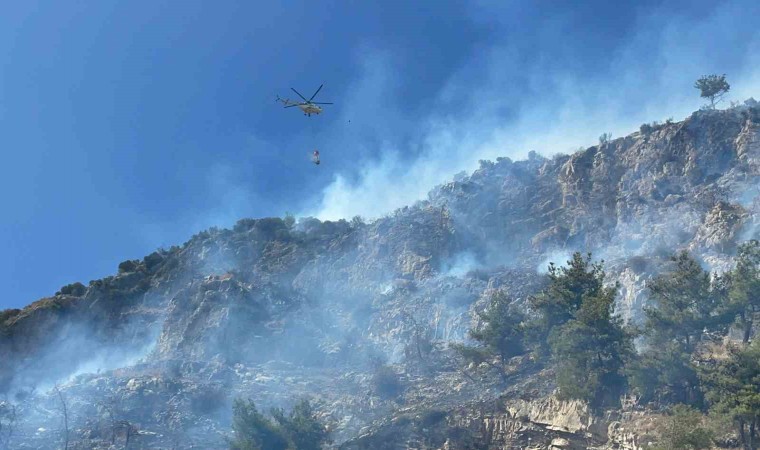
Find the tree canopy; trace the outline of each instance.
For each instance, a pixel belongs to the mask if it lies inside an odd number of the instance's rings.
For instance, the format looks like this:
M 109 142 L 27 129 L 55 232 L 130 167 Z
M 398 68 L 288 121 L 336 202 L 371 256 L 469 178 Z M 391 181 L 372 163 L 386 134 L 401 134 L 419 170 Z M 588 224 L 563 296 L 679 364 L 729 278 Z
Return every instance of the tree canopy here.
M 563 325 L 573 318 L 575 313 L 581 306 L 584 296 L 596 296 L 603 287 L 605 275 L 602 263 L 592 263 L 590 252 L 585 258 L 577 251 L 567 263 L 567 267 L 557 266 L 553 263 L 549 264 L 548 271 L 549 285 L 545 290 L 530 299 L 531 307 L 536 314 L 529 326 L 529 334 L 536 350 L 540 353 L 548 353 L 548 340 L 550 332 L 556 327 Z
M 527 327 L 534 349 L 539 357 L 549 356 L 549 360 L 554 368 L 561 398 L 583 399 L 593 406 L 601 406 L 617 403 L 626 386 L 625 361 L 634 354 L 631 334 L 624 326 L 621 319 L 615 315 L 614 307 L 618 286 L 614 284 L 606 286 L 603 262 L 594 263 L 590 253 L 584 257 L 577 251 L 565 267 L 549 264 L 548 287 L 530 300 L 535 316 Z
M 739 246 L 736 267 L 727 277 L 728 293 L 724 310 L 729 316 L 729 320 L 734 320 L 742 330 L 742 343 L 748 343 L 751 337 L 756 316 L 760 313 L 760 240 L 751 240 Z
M 525 353 L 524 334 L 524 327 L 525 315 L 511 304 L 511 299 L 502 291 L 496 291 L 491 296 L 490 301 L 486 309 L 478 313 L 480 321 L 480 327 L 469 331 L 470 337 L 477 342 L 477 346 L 457 345 L 452 345 L 464 358 L 479 364 L 483 362 L 489 363 L 497 357 L 501 365 L 500 372 L 504 376 L 507 361 L 511 358 Z
M 682 252 L 671 259 L 673 265 L 672 269 L 653 280 L 648 286 L 651 296 L 652 307 L 645 308 L 646 323 L 645 330 L 649 344 L 655 348 L 674 342 L 682 346 L 685 351 L 693 351 L 704 329 L 711 326 L 714 322 L 712 315 L 716 308 L 719 300 L 711 288 L 710 273 L 702 269 L 699 263 L 686 252 Z
M 575 310 L 570 310 L 569 319 L 564 324 L 555 326 L 550 332 L 548 340 L 560 390 L 560 397 L 587 400 L 593 407 L 619 403 L 619 398 L 626 386 L 624 367 L 625 361 L 634 353 L 631 335 L 624 327 L 621 319 L 613 313 L 618 285 L 604 286 L 604 273 L 602 263 L 590 264 L 590 255 L 584 260 L 576 253 L 569 267 L 553 278 L 549 292 L 561 293 L 565 300 L 564 304 L 575 306 L 573 300 L 580 298 L 580 303 Z
M 721 295 L 712 289 L 710 274 L 701 267 L 699 263 L 686 252 L 682 252 L 671 258 L 672 267 L 648 284 L 651 306 L 644 309 L 645 313 L 644 333 L 646 346 L 639 359 L 631 368 L 631 381 L 644 400 L 658 399 L 663 401 L 701 406 L 702 396 L 696 371 L 691 359 L 705 329 L 715 326 L 718 319 L 712 315 L 720 303 Z
M 694 87 L 700 90 L 702 98 L 706 98 L 710 100 L 711 104 L 711 108 L 714 108 L 715 106 L 730 89 L 730 85 L 726 80 L 726 75 L 707 75 L 700 78 L 696 81 Z
M 299 400 L 288 415 L 281 409 L 272 409 L 269 417 L 260 412 L 253 401 L 237 399 L 233 405 L 233 425 L 234 438 L 230 443 L 230 450 L 318 450 L 322 448 L 322 444 L 328 442 L 329 434 L 324 425 L 317 418 L 308 400 Z
M 701 366 L 699 371 L 710 407 L 711 411 L 728 417 L 734 424 L 744 447 L 751 450 L 759 444 L 760 424 L 760 341 L 755 340 L 746 347 L 735 347 L 730 349 L 727 358 Z
M 707 429 L 702 426 L 703 417 L 701 413 L 686 405 L 678 404 L 671 408 L 665 419 L 659 423 L 658 429 L 661 436 L 658 445 L 653 448 L 653 450 L 697 450 L 710 449 L 712 446 L 712 433 Z

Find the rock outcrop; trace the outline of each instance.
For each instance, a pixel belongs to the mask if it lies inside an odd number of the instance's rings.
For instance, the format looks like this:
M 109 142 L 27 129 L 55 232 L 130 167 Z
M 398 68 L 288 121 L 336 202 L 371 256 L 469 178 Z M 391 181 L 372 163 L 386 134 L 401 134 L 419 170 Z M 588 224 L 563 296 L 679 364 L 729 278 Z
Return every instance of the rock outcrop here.
M 500 288 L 519 306 L 547 282 L 541 272 L 551 260 L 560 264 L 574 251 L 588 251 L 605 260 L 609 279 L 619 281 L 618 311 L 628 320 L 638 321 L 647 299 L 646 284 L 676 250 L 689 249 L 714 270 L 729 269 L 738 241 L 760 237 L 760 110 L 752 103 L 725 111 L 700 111 L 681 122 L 663 124 L 568 155 L 545 158 L 533 152 L 525 162 L 499 158 L 430 191 L 428 199 L 367 224 L 360 220 L 324 222 L 314 219 L 242 219 L 231 229 L 202 231 L 180 247 L 157 251 L 141 260 L 122 262 L 117 275 L 85 284 L 74 284 L 21 310 L 0 313 L 0 390 L 20 406 L 15 448 L 49 448 L 60 439 L 58 400 L 49 389 L 57 381 L 68 404 L 73 438 L 87 448 L 105 448 L 128 434 L 146 448 L 222 448 L 229 429 L 231 399 L 250 396 L 262 407 L 287 405 L 300 395 L 311 395 L 333 432 L 336 447 L 379 449 L 552 448 L 646 448 L 649 416 L 634 409 L 591 414 L 583 404 L 555 400 L 551 378 L 526 360 L 516 360 L 508 381 L 484 370 L 468 371 L 446 345 L 465 339 L 491 292 Z M 378 363 L 391 366 L 399 378 L 402 394 L 388 397 L 372 383 Z

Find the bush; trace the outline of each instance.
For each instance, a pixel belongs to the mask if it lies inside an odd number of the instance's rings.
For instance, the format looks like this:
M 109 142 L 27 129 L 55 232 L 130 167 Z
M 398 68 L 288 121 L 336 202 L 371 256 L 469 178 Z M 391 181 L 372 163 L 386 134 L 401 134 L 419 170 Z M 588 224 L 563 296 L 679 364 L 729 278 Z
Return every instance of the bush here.
M 138 260 L 128 260 L 120 263 L 118 267 L 119 274 L 134 272 L 138 269 L 139 265 L 140 264 Z
M 16 316 L 21 313 L 21 309 L 6 309 L 1 311 L 0 312 L 0 324 L 4 323 L 6 321 L 11 318 Z
M 644 272 L 647 268 L 649 264 L 647 258 L 642 256 L 634 256 L 629 259 L 628 264 L 631 269 L 638 274 Z
M 712 433 L 708 430 L 701 427 L 702 415 L 697 411 L 685 405 L 676 405 L 670 411 L 667 418 L 659 423 L 659 428 L 661 438 L 654 450 L 693 450 L 708 449 L 712 447 Z
M 75 282 L 75 283 L 63 286 L 60 290 L 56 295 L 69 295 L 79 297 L 83 296 L 86 292 L 87 288 L 83 284 L 79 282 Z
M 466 277 L 475 279 L 487 282 L 490 280 L 490 274 L 487 270 L 481 269 L 475 269 L 468 271 L 465 275 Z
M 650 124 L 645 123 L 640 126 L 640 133 L 644 135 L 647 135 L 654 132 L 659 130 L 660 129 L 664 126 L 664 124 L 660 124 L 658 121 L 654 121 Z
M 485 169 L 493 167 L 495 165 L 493 161 L 487 160 L 480 160 L 478 161 L 479 165 L 480 170 L 481 169 Z
M 232 427 L 236 437 L 230 443 L 230 450 L 287 450 L 288 446 L 288 442 L 284 431 L 269 418 L 257 410 L 255 403 L 251 400 L 235 400 L 233 407 L 233 423 Z
M 375 393 L 382 398 L 387 399 L 394 399 L 400 396 L 404 389 L 399 376 L 392 368 L 386 365 L 379 365 L 375 370 L 372 381 Z
M 265 218 L 257 220 L 254 228 L 257 234 L 257 236 L 263 240 L 287 240 L 290 235 L 290 229 L 286 221 L 280 218 L 275 217 L 273 218 Z
M 147 269 L 151 270 L 164 261 L 164 256 L 158 252 L 154 252 L 144 258 L 143 260 Z
M 233 227 L 233 231 L 238 232 L 238 233 L 247 231 L 254 227 L 256 220 L 254 219 L 247 218 L 245 219 L 239 219 Z
M 288 417 L 282 410 L 273 410 L 272 414 L 275 420 L 285 432 L 292 449 L 305 450 L 320 450 L 323 443 L 329 442 L 329 434 L 324 425 L 317 418 L 308 400 L 303 399 L 296 404 Z
M 292 229 L 295 224 L 296 220 L 294 215 L 288 212 L 286 212 L 283 221 L 285 225 L 288 229 Z
M 191 398 L 191 410 L 203 414 L 208 414 L 218 410 L 226 403 L 225 398 L 225 392 L 222 388 L 213 386 L 207 386 L 194 394 Z
M 733 422 L 735 434 L 739 436 L 744 448 L 758 448 L 753 445 L 753 441 L 757 443 L 757 426 L 760 415 L 760 360 L 760 340 L 754 338 L 749 345 L 729 348 L 727 357 L 710 365 L 699 366 L 700 377 L 709 405 L 709 410 L 714 417 L 722 417 Z
M 442 421 L 447 417 L 447 412 L 442 410 L 434 409 L 426 410 L 422 412 L 419 419 L 419 423 L 422 428 L 428 428 L 436 425 Z
M 230 449 L 235 450 L 320 450 L 323 444 L 329 442 L 329 434 L 324 425 L 317 418 L 308 400 L 301 400 L 294 407 L 288 416 L 280 409 L 272 409 L 270 413 L 271 419 L 258 411 L 253 401 L 249 400 L 245 401 L 239 399 L 234 402 L 233 409 L 233 430 L 236 436 L 230 443 Z
M 366 224 L 364 220 L 361 216 L 357 215 L 352 218 L 350 223 L 352 228 L 358 228 Z
M 508 362 L 512 357 L 522 355 L 527 351 L 524 340 L 525 329 L 523 323 L 526 318 L 523 313 L 512 306 L 510 298 L 503 291 L 497 291 L 491 296 L 489 304 L 485 311 L 479 312 L 480 326 L 469 331 L 471 338 L 478 342 L 478 346 L 473 347 L 461 344 L 454 344 L 450 346 L 466 360 L 476 364 L 486 363 L 498 369 L 501 377 L 506 378 Z M 498 356 L 500 364 L 495 366 L 492 361 Z

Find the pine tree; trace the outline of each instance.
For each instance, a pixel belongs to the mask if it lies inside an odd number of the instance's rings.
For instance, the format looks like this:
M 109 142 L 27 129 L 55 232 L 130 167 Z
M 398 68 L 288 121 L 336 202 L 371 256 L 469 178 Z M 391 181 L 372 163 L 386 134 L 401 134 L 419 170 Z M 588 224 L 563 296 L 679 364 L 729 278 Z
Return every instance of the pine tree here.
M 726 359 L 717 361 L 705 366 L 700 367 L 700 377 L 705 387 L 707 401 L 711 412 L 729 417 L 733 422 L 745 450 L 754 450 L 760 447 L 760 341 L 756 340 L 743 348 L 731 348 Z
M 616 403 L 626 386 L 625 363 L 633 353 L 632 334 L 626 330 L 620 318 L 615 316 L 614 309 L 617 285 L 605 287 L 605 274 L 602 262 L 594 263 L 590 253 L 584 257 L 577 251 L 565 267 L 549 266 L 549 285 L 543 292 L 531 298 L 531 307 L 536 313 L 527 330 L 536 353 L 540 356 L 549 356 L 556 373 L 560 397 L 586 400 L 593 406 L 600 406 Z
M 702 395 L 699 389 L 699 380 L 691 359 L 705 329 L 714 329 L 720 326 L 720 317 L 713 314 L 722 303 L 722 295 L 711 287 L 710 275 L 685 251 L 672 258 L 673 266 L 671 270 L 661 275 L 648 285 L 651 295 L 652 306 L 645 309 L 646 320 L 644 330 L 647 348 L 632 370 L 631 380 L 644 400 L 651 400 L 656 397 L 664 401 L 675 403 L 684 403 L 697 406 L 701 405 Z
M 238 399 L 233 403 L 233 422 L 232 427 L 235 434 L 234 440 L 230 444 L 230 450 L 288 450 L 288 441 L 282 429 L 258 410 L 254 402 L 250 400 L 245 401 Z
M 660 276 L 648 285 L 651 295 L 651 301 L 654 307 L 645 308 L 646 321 L 645 330 L 649 344 L 656 346 L 676 341 L 688 352 L 693 351 L 705 329 L 711 327 L 715 322 L 712 315 L 719 303 L 719 298 L 712 292 L 709 272 L 703 270 L 697 261 L 684 251 L 671 259 L 675 266 L 671 271 Z
M 639 395 L 641 401 L 646 402 L 656 399 L 671 403 L 683 402 L 696 406 L 701 406 L 702 398 L 700 390 L 700 381 L 694 366 L 691 361 L 691 353 L 684 351 L 683 346 L 673 342 L 668 342 L 660 346 L 649 348 L 630 364 L 628 371 L 629 384 L 634 387 Z
M 589 290 L 595 294 L 582 295 L 582 302 L 574 317 L 565 324 L 557 327 L 551 332 L 549 340 L 561 398 L 583 399 L 594 406 L 618 404 L 620 396 L 627 386 L 624 368 L 625 363 L 634 353 L 631 334 L 626 331 L 620 318 L 614 315 L 614 308 L 617 286 L 609 287 L 596 286 Z
M 549 263 L 549 286 L 539 294 L 530 299 L 531 307 L 536 313 L 527 330 L 535 351 L 540 355 L 545 356 L 550 353 L 548 342 L 549 335 L 554 328 L 563 325 L 573 318 L 576 311 L 580 308 L 584 296 L 596 296 L 602 288 L 605 275 L 602 264 L 592 263 L 590 252 L 585 258 L 577 251 L 568 263 L 567 267 L 558 267 L 553 263 Z
M 272 410 L 272 415 L 281 428 L 286 431 L 290 441 L 290 448 L 298 450 L 320 450 L 323 443 L 327 442 L 329 436 L 327 431 L 321 422 L 317 419 L 315 414 L 309 401 L 305 399 L 301 399 L 293 408 L 289 416 L 286 416 L 281 409 Z
M 308 400 L 304 399 L 299 401 L 287 416 L 282 409 L 275 408 L 270 411 L 271 419 L 258 411 L 254 402 L 250 400 L 245 401 L 237 399 L 233 405 L 233 430 L 236 436 L 230 443 L 230 450 L 320 450 L 323 443 L 329 442 L 329 434 L 325 427 L 317 418 Z
M 500 357 L 501 361 L 505 362 L 510 358 L 524 353 L 525 351 L 522 340 L 523 333 L 522 326 L 525 316 L 511 304 L 509 297 L 501 291 L 497 291 L 492 297 L 489 307 L 478 315 L 484 325 L 479 329 L 471 331 L 471 337 L 480 342 L 492 353 Z
M 751 240 L 739 246 L 736 268 L 727 277 L 728 290 L 725 310 L 730 319 L 734 319 L 742 331 L 742 339 L 745 344 L 749 342 L 752 336 L 752 332 L 756 317 L 760 311 L 760 242 L 756 240 Z
M 524 314 L 511 305 L 511 299 L 501 291 L 496 291 L 491 297 L 488 307 L 483 311 L 478 313 L 481 324 L 480 328 L 470 331 L 470 337 L 478 342 L 479 346 L 452 345 L 463 357 L 478 364 L 484 362 L 488 363 L 498 357 L 500 365 L 500 374 L 505 375 L 506 365 L 510 358 L 526 353 L 523 338 L 524 332 L 523 325 L 525 318 Z
M 713 110 L 715 108 L 715 104 L 719 102 L 726 93 L 730 90 L 730 86 L 726 79 L 726 75 L 714 75 L 707 75 L 702 77 L 696 81 L 694 87 L 700 90 L 701 94 L 701 97 L 709 99 L 711 103 L 710 106 Z

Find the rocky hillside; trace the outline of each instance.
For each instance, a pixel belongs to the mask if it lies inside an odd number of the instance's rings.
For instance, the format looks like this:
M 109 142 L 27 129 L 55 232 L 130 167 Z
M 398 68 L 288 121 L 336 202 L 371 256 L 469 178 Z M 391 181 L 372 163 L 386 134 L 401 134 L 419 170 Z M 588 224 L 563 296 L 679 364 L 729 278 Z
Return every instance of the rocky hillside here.
M 516 361 L 511 380 L 487 374 L 473 378 L 446 344 L 464 339 L 489 292 L 502 288 L 519 304 L 545 284 L 542 272 L 549 260 L 561 262 L 573 251 L 589 251 L 606 261 L 611 278 L 621 282 L 618 309 L 626 319 L 637 321 L 647 300 L 644 284 L 676 249 L 687 249 L 716 271 L 729 267 L 738 242 L 760 235 L 760 107 L 753 101 L 725 111 L 699 111 L 683 121 L 644 127 L 638 132 L 578 152 L 548 159 L 532 153 L 526 161 L 482 161 L 480 169 L 434 189 L 425 200 L 367 224 L 361 220 L 324 222 L 313 219 L 243 219 L 231 229 L 202 231 L 180 247 L 159 250 L 141 260 L 123 262 L 114 276 L 84 284 L 75 283 L 22 309 L 0 312 L 0 389 L 18 413 L 10 448 L 43 449 L 59 447 L 64 440 L 62 403 L 66 404 L 70 448 L 106 448 L 129 439 L 134 448 L 224 448 L 229 431 L 231 400 L 247 396 L 264 406 L 289 405 L 300 395 L 310 396 L 331 427 L 336 446 L 348 449 L 463 448 L 637 448 L 646 438 L 648 419 L 634 409 L 594 416 L 584 405 L 554 400 L 550 376 L 527 360 Z M 398 373 L 400 392 L 391 395 L 378 389 L 373 375 L 383 363 Z

